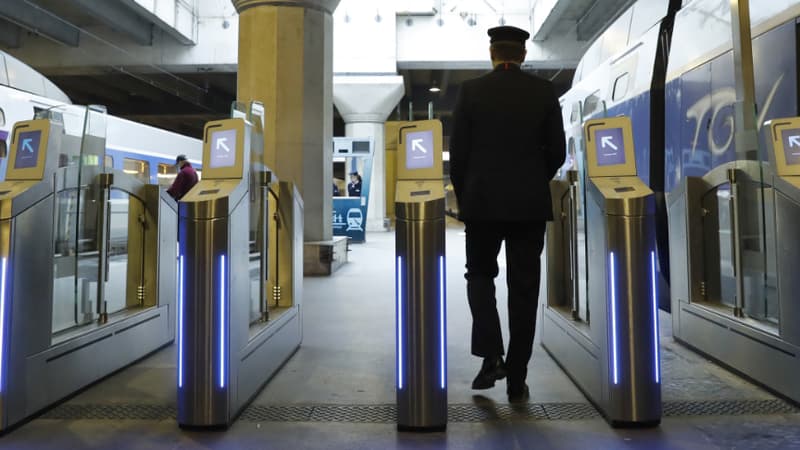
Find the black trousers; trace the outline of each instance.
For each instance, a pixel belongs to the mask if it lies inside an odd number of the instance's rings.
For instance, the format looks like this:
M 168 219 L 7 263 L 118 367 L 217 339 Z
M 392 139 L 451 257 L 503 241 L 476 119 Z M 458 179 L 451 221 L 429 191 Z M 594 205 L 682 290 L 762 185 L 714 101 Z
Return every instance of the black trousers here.
M 527 375 L 527 365 L 531 357 L 535 330 L 540 282 L 540 257 L 543 247 L 546 222 L 508 222 L 468 221 L 466 225 L 466 274 L 468 299 L 473 319 L 471 348 L 472 354 L 481 357 L 499 356 L 505 354 L 496 302 L 494 278 L 499 274 L 497 259 L 502 242 L 505 241 L 507 272 L 508 302 L 510 337 L 506 363 L 510 383 L 523 382 Z

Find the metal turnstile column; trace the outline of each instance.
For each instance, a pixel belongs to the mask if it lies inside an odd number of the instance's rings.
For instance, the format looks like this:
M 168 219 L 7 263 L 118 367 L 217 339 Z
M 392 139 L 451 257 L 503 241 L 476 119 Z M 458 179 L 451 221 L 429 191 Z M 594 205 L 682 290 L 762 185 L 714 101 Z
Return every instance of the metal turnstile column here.
M 268 168 L 255 158 L 262 147 L 261 118 L 253 106 L 248 116 L 252 121 L 239 118 L 210 122 L 206 125 L 203 161 L 203 178 L 179 201 L 178 356 L 177 423 L 182 427 L 226 428 L 299 346 L 302 339 L 302 250 L 303 204 L 296 185 L 279 181 Z M 275 196 L 274 204 L 267 201 L 268 192 Z M 271 254 L 274 266 L 268 264 Z
M 591 180 L 588 194 L 587 220 L 597 232 L 588 234 L 589 260 L 589 292 L 598 293 L 597 300 L 603 301 L 606 307 L 607 352 L 604 361 L 609 364 L 605 374 L 604 413 L 608 421 L 615 426 L 642 425 L 657 425 L 661 418 L 661 396 L 656 275 L 654 194 L 609 196 L 608 191 L 615 192 L 627 184 L 642 183 L 636 178 L 613 180 L 620 186 L 612 187 L 604 180 Z
M 445 300 L 445 254 L 444 197 L 420 203 L 396 203 L 396 248 L 397 344 L 397 417 L 398 429 L 410 431 L 431 430 L 444 430 L 447 422 L 447 412 Z
M 540 319 L 541 344 L 613 426 L 656 426 L 661 420 L 661 377 L 659 363 L 659 336 L 656 282 L 655 227 L 655 199 L 653 191 L 637 176 L 630 119 L 623 117 L 588 121 L 584 125 L 586 145 L 584 189 L 578 189 L 579 174 L 570 172 L 567 179 L 551 183 L 555 222 L 548 226 L 548 295 Z

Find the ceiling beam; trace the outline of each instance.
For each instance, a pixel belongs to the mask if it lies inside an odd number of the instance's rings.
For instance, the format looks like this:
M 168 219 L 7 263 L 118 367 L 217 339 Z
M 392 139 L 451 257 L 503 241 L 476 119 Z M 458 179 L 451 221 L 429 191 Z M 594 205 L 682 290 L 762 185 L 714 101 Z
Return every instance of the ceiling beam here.
M 13 49 L 20 48 L 21 44 L 21 35 L 22 29 L 18 26 L 5 20 L 0 20 L 0 44 L 4 47 Z
M 563 17 L 569 6 L 570 0 L 541 0 L 536 3 L 532 12 L 532 28 L 534 41 L 543 41 L 547 39 L 555 27 Z
M 116 0 L 105 0 L 101 1 L 91 0 L 68 0 L 72 3 L 88 12 L 92 16 L 102 21 L 116 31 L 129 37 L 138 44 L 144 46 L 151 46 L 153 41 L 153 24 L 145 20 L 137 14 Z
M 635 1 L 633 0 L 604 0 L 602 1 L 596 1 L 578 21 L 577 26 L 577 39 L 580 41 L 586 41 L 593 38 L 600 32 L 606 28 L 623 12 Z
M 32 4 L 26 1 L 9 1 L 0 1 L 0 17 L 21 27 L 60 43 L 72 47 L 78 47 L 81 33 L 80 29 L 38 6 Z

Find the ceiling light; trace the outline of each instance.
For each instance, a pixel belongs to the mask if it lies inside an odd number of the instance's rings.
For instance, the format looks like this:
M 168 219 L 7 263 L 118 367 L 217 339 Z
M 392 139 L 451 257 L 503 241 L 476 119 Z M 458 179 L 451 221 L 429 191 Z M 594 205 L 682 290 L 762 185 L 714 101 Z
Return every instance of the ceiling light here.
M 429 92 L 436 93 L 440 92 L 440 89 L 436 81 L 434 81 L 432 85 L 429 89 Z

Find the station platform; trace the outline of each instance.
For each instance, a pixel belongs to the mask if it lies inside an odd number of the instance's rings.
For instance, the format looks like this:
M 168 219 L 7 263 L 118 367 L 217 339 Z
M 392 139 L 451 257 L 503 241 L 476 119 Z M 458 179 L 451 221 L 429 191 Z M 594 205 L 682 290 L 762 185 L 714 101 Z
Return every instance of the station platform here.
M 222 431 L 183 431 L 176 425 L 176 385 L 175 348 L 174 344 L 82 391 L 70 399 L 0 437 L 0 448 L 29 449 L 396 449 L 515 449 L 536 448 L 559 449 L 659 449 L 800 448 L 800 410 L 672 341 L 669 316 L 662 312 L 661 323 L 664 417 L 659 427 L 644 429 L 612 429 L 562 371 L 537 343 L 529 370 L 530 404 L 514 407 L 507 403 L 504 380 L 488 391 L 471 391 L 470 384 L 481 363 L 469 354 L 470 317 L 463 274 L 465 260 L 463 226 L 452 220 L 447 229 L 448 346 L 449 422 L 445 433 L 415 434 L 395 431 L 394 233 L 368 233 L 367 243 L 350 246 L 349 262 L 331 277 L 308 277 L 304 279 L 303 345 L 258 395 L 229 429 Z M 501 274 L 497 281 L 498 304 L 505 334 L 507 330 L 505 278 L 501 251 Z

